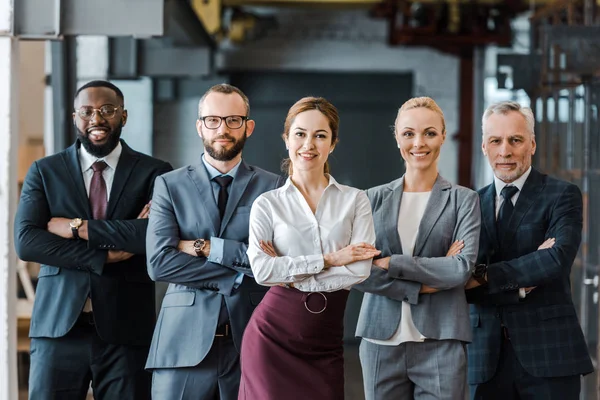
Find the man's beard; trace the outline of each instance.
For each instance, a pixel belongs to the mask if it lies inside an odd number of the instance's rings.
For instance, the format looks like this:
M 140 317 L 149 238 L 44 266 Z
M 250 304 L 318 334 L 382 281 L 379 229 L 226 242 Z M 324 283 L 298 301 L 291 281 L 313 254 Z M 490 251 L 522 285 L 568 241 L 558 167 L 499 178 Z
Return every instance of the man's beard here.
M 229 161 L 233 159 L 241 153 L 245 144 L 247 138 L 246 131 L 244 131 L 244 135 L 238 140 L 227 134 L 221 135 L 215 138 L 213 138 L 213 142 L 220 139 L 225 139 L 233 141 L 233 146 L 229 149 L 224 148 L 220 150 L 215 149 L 212 145 L 212 142 L 206 139 L 202 138 L 203 144 L 206 151 L 212 158 L 218 161 Z
M 75 129 L 77 133 L 78 138 L 88 153 L 98 158 L 102 158 L 106 156 L 112 152 L 117 146 L 119 142 L 121 135 L 123 125 L 122 122 L 115 129 L 109 132 L 107 136 L 107 140 L 104 144 L 98 145 L 94 144 L 89 138 L 89 134 L 82 132 L 75 123 Z

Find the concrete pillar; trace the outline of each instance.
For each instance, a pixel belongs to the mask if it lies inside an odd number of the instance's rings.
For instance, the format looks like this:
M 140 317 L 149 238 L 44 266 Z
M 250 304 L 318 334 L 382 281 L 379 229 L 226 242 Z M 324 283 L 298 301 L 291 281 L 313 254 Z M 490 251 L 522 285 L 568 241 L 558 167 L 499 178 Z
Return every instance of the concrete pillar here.
M 0 36 L 0 400 L 13 400 L 18 398 L 17 379 L 16 344 L 17 321 L 16 316 L 16 263 L 17 259 L 15 254 L 12 230 L 17 201 L 18 112 L 17 90 L 18 82 L 18 53 L 17 38 L 6 36 Z M 0 7 L 10 7 L 11 0 L 0 0 Z

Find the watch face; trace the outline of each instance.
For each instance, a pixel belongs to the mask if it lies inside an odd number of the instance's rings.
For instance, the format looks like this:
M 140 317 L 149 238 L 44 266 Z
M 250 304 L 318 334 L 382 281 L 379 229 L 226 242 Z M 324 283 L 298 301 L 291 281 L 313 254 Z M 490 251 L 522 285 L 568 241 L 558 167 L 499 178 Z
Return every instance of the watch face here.
M 82 223 L 82 219 L 80 218 L 76 218 L 71 221 L 70 222 L 69 224 L 71 228 L 78 228 L 80 227 Z
M 194 241 L 193 246 L 195 250 L 200 251 L 203 249 L 205 242 L 205 240 L 203 239 L 198 239 Z
M 487 269 L 487 265 L 485 264 L 477 264 L 474 269 L 473 276 L 477 277 L 482 278 L 485 276 Z

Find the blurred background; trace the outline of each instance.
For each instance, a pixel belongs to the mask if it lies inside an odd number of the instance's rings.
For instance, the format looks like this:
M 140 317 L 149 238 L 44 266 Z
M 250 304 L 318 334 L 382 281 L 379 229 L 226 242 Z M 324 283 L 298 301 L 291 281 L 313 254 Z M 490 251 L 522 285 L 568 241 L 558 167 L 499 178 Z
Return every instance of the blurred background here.
M 0 400 L 26 396 L 29 342 L 27 336 L 38 266 L 17 260 L 12 246 L 12 222 L 21 184 L 32 161 L 64 149 L 76 140 L 71 117 L 75 89 L 91 79 L 108 79 L 122 89 L 130 118 L 122 136 L 132 148 L 168 161 L 176 168 L 198 161 L 203 148 L 195 130 L 198 100 L 210 86 L 224 81 L 239 87 L 248 95 L 256 128 L 243 153 L 247 162 L 278 173 L 286 151 L 280 136 L 287 110 L 299 98 L 310 95 L 327 97 L 341 111 L 340 142 L 331 160 L 332 173 L 339 182 L 364 189 L 396 179 L 403 173 L 403 163 L 394 142 L 391 129 L 399 106 L 412 96 L 431 96 L 444 110 L 448 134 L 439 164 L 441 174 L 450 181 L 476 189 L 492 182 L 492 173 L 481 153 L 481 115 L 489 103 L 511 99 L 532 107 L 537 118 L 535 166 L 544 172 L 578 184 L 584 195 L 584 236 L 572 273 L 573 295 L 593 359 L 597 363 L 598 325 L 598 270 L 600 251 L 600 181 L 600 127 L 597 114 L 600 103 L 600 0 L 67 0 L 0 0 L 0 253 Z M 361 296 L 353 291 L 346 312 L 347 399 L 364 399 L 354 331 Z M 597 374 L 585 377 L 581 399 L 598 399 Z M 156 292 L 159 306 L 164 287 L 159 285 Z

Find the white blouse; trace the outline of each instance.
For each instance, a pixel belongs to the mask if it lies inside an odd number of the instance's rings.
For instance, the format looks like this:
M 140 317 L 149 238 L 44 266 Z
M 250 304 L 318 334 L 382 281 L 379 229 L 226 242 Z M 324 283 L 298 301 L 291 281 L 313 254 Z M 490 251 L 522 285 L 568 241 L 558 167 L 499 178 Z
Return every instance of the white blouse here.
M 329 176 L 329 184 L 325 189 L 314 214 L 303 196 L 289 178 L 283 187 L 262 194 L 256 199 L 251 209 L 250 218 L 249 244 L 247 252 L 255 279 L 260 285 L 271 286 L 288 283 L 293 283 L 298 290 L 306 292 L 330 292 L 342 289 L 349 289 L 369 277 L 372 259 L 355 262 L 348 265 L 324 269 L 323 255 L 339 250 L 353 243 L 365 242 L 374 245 L 375 235 L 370 203 L 365 193 L 361 190 L 337 183 L 333 177 Z M 262 251 L 259 240 L 272 241 L 278 257 L 271 257 Z

